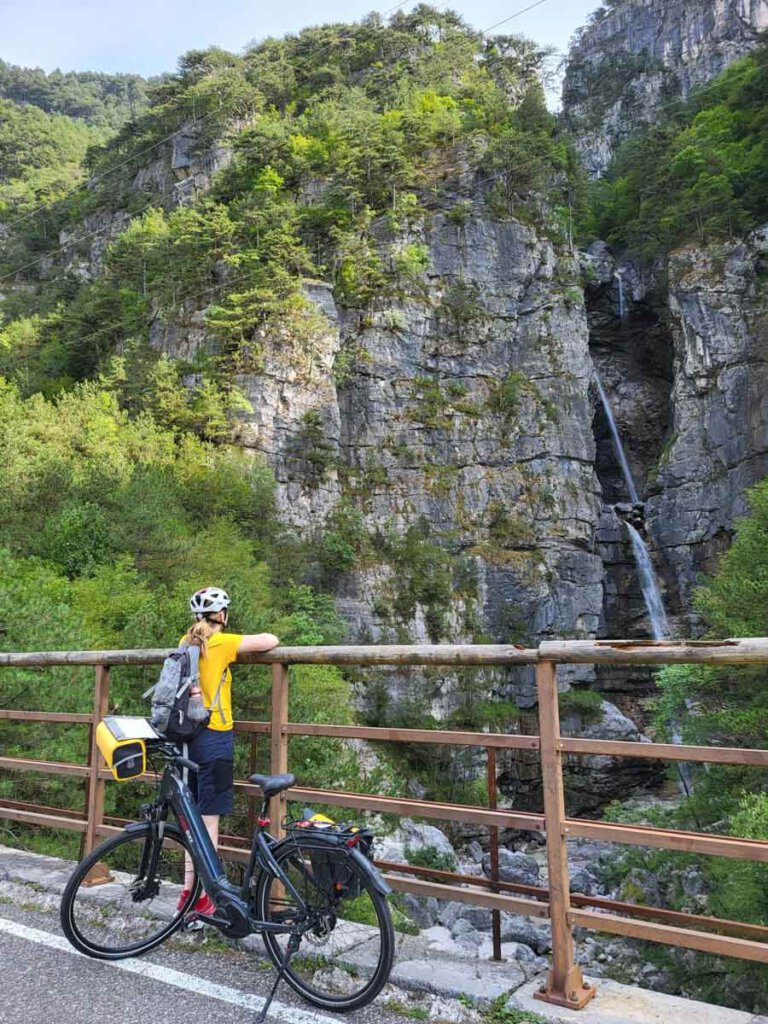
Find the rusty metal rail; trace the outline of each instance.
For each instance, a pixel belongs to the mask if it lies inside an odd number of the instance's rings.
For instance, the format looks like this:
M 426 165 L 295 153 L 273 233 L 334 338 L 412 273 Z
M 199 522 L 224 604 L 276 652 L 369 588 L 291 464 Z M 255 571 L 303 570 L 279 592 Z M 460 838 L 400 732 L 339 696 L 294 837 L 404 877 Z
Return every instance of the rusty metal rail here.
M 487 758 L 488 806 L 482 807 L 297 787 L 275 799 L 271 816 L 276 830 L 284 814 L 286 800 L 321 803 L 346 808 L 484 825 L 490 830 L 491 875 L 489 879 L 389 862 L 379 864 L 393 888 L 400 891 L 470 903 L 493 910 L 494 955 L 500 957 L 500 911 L 549 919 L 552 931 L 552 965 L 547 982 L 538 995 L 544 1000 L 579 1010 L 595 993 L 585 982 L 574 959 L 573 930 L 576 926 L 768 964 L 768 927 L 571 893 L 566 842 L 571 837 L 768 862 L 768 842 L 718 835 L 576 819 L 566 816 L 562 758 L 595 755 L 768 767 L 768 750 L 624 742 L 563 737 L 560 733 L 556 664 L 768 664 L 768 637 L 705 642 L 568 641 L 544 643 L 537 650 L 505 645 L 362 646 L 278 648 L 268 654 L 242 656 L 240 662 L 272 664 L 272 699 L 270 722 L 238 721 L 235 731 L 250 738 L 253 767 L 258 735 L 270 736 L 270 771 L 287 770 L 290 736 L 309 736 L 400 743 L 483 747 Z M 536 665 L 540 734 L 530 735 L 294 723 L 288 720 L 289 666 L 295 664 L 407 666 L 438 665 L 458 667 Z M 163 650 L 0 653 L 0 666 L 43 668 L 55 665 L 96 666 L 92 714 L 0 710 L 0 719 L 82 725 L 89 727 L 89 758 L 86 766 L 0 756 L 0 770 L 82 777 L 86 790 L 83 810 L 53 808 L 8 799 L 0 801 L 0 818 L 81 832 L 87 851 L 102 837 L 120 830 L 126 823 L 104 813 L 105 786 L 111 776 L 100 763 L 94 738 L 95 725 L 108 710 L 111 666 L 158 664 L 171 652 Z M 539 752 L 544 796 L 543 813 L 520 812 L 496 807 L 496 754 L 504 749 Z M 544 832 L 547 846 L 548 888 L 501 882 L 498 872 L 498 837 L 500 827 Z M 247 858 L 248 842 L 244 837 L 222 836 L 221 853 L 235 861 Z M 239 779 L 235 788 L 246 793 L 253 809 L 256 788 Z

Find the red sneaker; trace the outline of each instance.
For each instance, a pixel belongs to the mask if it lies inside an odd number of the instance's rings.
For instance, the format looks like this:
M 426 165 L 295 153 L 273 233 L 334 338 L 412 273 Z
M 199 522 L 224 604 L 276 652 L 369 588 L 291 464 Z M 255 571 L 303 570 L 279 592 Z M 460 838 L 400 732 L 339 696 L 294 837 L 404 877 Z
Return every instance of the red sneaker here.
M 201 916 L 215 916 L 216 910 L 215 905 L 207 893 L 203 893 L 201 897 L 194 903 L 193 911 Z
M 177 910 L 182 910 L 188 901 L 190 896 L 190 889 L 184 888 L 181 893 L 177 905 Z

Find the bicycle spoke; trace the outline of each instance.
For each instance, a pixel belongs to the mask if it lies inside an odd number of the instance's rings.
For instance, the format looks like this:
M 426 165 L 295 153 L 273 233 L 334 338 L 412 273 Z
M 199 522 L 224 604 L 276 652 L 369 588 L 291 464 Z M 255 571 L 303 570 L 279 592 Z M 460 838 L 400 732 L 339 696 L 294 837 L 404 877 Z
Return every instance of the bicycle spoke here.
M 288 892 L 270 895 L 275 886 L 270 882 L 263 909 L 269 920 L 290 923 L 292 919 L 301 934 L 299 946 L 286 971 L 286 980 L 307 999 L 319 1006 L 346 1008 L 370 1001 L 386 979 L 391 963 L 391 926 L 386 905 L 381 897 L 366 885 L 366 881 L 345 851 L 301 847 L 287 843 L 279 857 L 280 866 L 305 904 L 304 908 L 295 907 Z M 287 949 L 288 935 L 265 935 L 265 943 L 274 963 L 281 962 Z
M 95 872 L 87 859 L 70 881 L 62 903 L 62 921 L 65 931 L 78 948 L 92 955 L 108 957 L 144 951 L 163 939 L 180 925 L 182 913 L 191 905 L 191 897 L 180 911 L 177 906 L 184 883 L 184 848 L 179 839 L 166 833 L 157 854 L 157 866 L 152 878 L 143 870 L 149 862 L 147 842 L 157 842 L 147 832 L 121 835 L 107 842 L 93 854 L 100 869 L 94 884 L 90 884 Z

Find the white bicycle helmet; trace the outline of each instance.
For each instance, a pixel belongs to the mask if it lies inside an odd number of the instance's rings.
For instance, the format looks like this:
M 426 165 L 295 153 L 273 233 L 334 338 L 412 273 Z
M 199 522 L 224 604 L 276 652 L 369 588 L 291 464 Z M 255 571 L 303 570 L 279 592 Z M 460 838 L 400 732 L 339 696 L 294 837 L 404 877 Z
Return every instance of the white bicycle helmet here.
M 227 594 L 223 589 L 215 587 L 205 587 L 193 594 L 189 602 L 192 613 L 198 618 L 227 609 L 231 603 Z

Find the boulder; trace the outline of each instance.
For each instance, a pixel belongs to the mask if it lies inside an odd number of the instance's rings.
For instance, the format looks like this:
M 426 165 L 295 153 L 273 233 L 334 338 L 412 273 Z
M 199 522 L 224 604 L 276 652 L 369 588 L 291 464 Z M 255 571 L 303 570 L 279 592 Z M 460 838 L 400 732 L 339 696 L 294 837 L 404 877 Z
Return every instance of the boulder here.
M 467 856 L 473 861 L 477 863 L 481 863 L 483 856 L 483 848 L 477 840 L 472 840 L 468 845 L 466 852 Z
M 416 896 L 410 893 L 404 893 L 402 897 L 406 912 L 420 929 L 432 928 L 437 923 L 439 909 L 438 900 L 433 897 L 426 898 Z
M 481 907 L 474 906 L 467 904 L 458 904 L 461 908 L 457 920 L 463 920 L 468 922 L 479 931 L 486 932 L 491 931 L 492 921 L 492 916 L 491 911 Z
M 520 915 L 512 915 L 502 911 L 501 918 L 501 937 L 503 942 L 517 942 L 529 947 L 538 953 L 544 953 L 551 950 L 551 937 L 549 925 L 535 922 L 531 919 Z
M 534 858 L 522 853 L 515 852 L 502 848 L 499 851 L 499 878 L 504 881 L 529 885 L 538 885 L 540 880 L 540 865 Z M 491 861 L 490 854 L 485 854 L 482 860 L 483 873 L 489 878 L 491 877 Z
M 580 893 L 584 895 L 590 896 L 595 894 L 598 888 L 597 880 L 593 874 L 588 870 L 584 868 L 578 868 L 570 873 L 570 891 L 573 893 Z
M 459 918 L 467 905 L 454 901 L 448 901 L 438 900 L 438 920 L 439 924 L 449 929 L 451 929 L 458 918 Z
M 474 927 L 467 919 L 459 918 L 455 923 L 452 929 L 451 933 L 454 940 L 461 945 L 476 949 L 482 944 L 484 938 L 483 934 Z
M 407 857 L 409 852 L 413 852 L 432 847 L 439 857 L 455 862 L 456 858 L 455 851 L 449 839 L 439 828 L 426 824 L 418 824 L 410 819 L 402 819 L 400 832 L 402 836 Z

